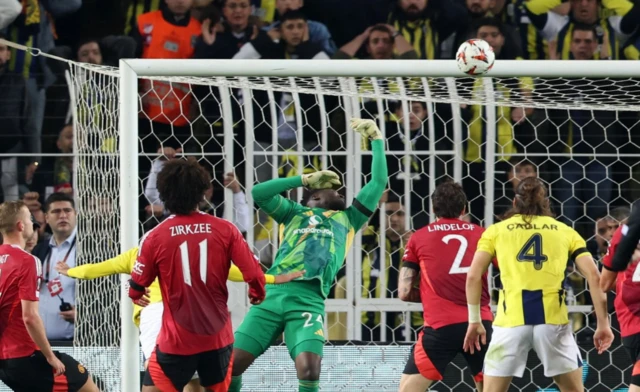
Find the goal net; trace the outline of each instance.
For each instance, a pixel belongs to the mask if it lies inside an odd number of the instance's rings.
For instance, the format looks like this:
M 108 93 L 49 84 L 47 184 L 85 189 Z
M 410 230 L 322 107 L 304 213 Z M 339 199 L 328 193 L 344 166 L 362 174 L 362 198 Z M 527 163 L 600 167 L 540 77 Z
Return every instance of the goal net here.
M 517 64 L 496 65 L 496 78 L 460 78 L 453 62 L 428 63 L 368 62 L 311 65 L 307 62 L 279 62 L 272 66 L 235 63 L 243 77 L 233 76 L 229 63 L 212 61 L 189 67 L 190 61 L 170 64 L 135 59 L 136 70 L 152 70 L 135 80 L 121 79 L 118 69 L 70 62 L 77 161 L 76 180 L 79 216 L 79 264 L 101 261 L 120 252 L 119 231 L 127 227 L 138 237 L 161 221 L 166 214 L 155 190 L 155 176 L 165 160 L 184 156 L 199 161 L 211 174 L 212 188 L 200 208 L 236 222 L 266 268 L 270 265 L 278 245 L 277 226 L 254 207 L 250 192 L 255 182 L 322 169 L 334 170 L 343 176 L 343 192 L 350 202 L 369 178 L 371 156 L 348 127 L 350 117 L 375 118 L 387 141 L 390 186 L 383 203 L 364 231 L 356 236 L 354 245 L 335 281 L 327 307 L 324 335 L 327 339 L 320 386 L 324 391 L 395 390 L 421 321 L 421 306 L 397 300 L 397 279 L 403 248 L 411 233 L 434 219 L 428 197 L 437 184 L 451 179 L 462 184 L 469 199 L 467 220 L 484 225 L 492 224 L 509 206 L 519 179 L 537 175 L 549 185 L 554 212 L 588 239 L 594 256 L 600 258 L 614 227 L 627 215 L 631 202 L 640 196 L 640 172 L 636 163 L 640 148 L 638 142 L 639 82 L 625 74 L 618 78 L 556 77 L 575 65 L 561 61 L 536 63 L 557 70 L 555 77 L 534 77 L 544 70 L 524 74 Z M 137 344 L 121 345 L 121 329 L 130 322 L 130 314 L 121 314 L 119 278 L 79 282 L 75 353 L 100 380 L 104 391 L 129 391 L 121 380 L 121 356 L 126 352 L 140 356 Z M 591 339 L 596 324 L 585 280 L 568 260 L 566 289 L 573 328 L 584 358 L 584 380 L 588 391 L 627 390 L 630 365 L 617 338 L 609 353 L 596 355 Z M 296 373 L 286 347 L 279 341 L 244 374 L 244 391 L 297 391 Z M 137 194 L 120 196 L 122 149 L 130 147 L 131 140 L 137 140 Z M 458 357 L 432 391 L 472 391 L 475 384 Z M 545 378 L 539 361 L 532 354 L 524 378 L 513 382 L 519 391 L 554 390 L 550 379 Z M 230 311 L 236 328 L 248 309 L 244 283 L 230 283 Z M 119 204 L 133 202 L 139 206 L 138 216 L 122 216 Z M 491 288 L 495 300 L 499 283 L 499 271 L 492 271 Z M 612 76 L 624 65 L 610 60 L 605 67 Z M 380 77 L 341 77 L 366 73 L 369 65 Z M 415 65 L 438 77 L 419 77 Z M 301 201 L 307 195 L 293 192 L 289 196 Z M 224 177 L 233 171 L 238 186 Z M 123 89 L 135 89 L 136 95 L 122 95 Z M 120 137 L 132 131 L 134 139 Z

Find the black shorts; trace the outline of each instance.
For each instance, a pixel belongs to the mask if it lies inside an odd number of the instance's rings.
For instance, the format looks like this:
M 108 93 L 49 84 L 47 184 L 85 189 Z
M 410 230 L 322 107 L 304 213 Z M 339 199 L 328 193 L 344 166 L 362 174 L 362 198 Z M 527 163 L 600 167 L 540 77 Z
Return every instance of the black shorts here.
M 459 353 L 463 355 L 473 376 L 476 381 L 482 381 L 482 372 L 485 354 L 491 338 L 492 328 L 492 323 L 488 321 L 482 321 L 487 333 L 487 346 L 482 347 L 481 351 L 471 354 L 463 351 L 463 345 L 468 326 L 467 323 L 454 324 L 442 327 L 437 330 L 426 326 L 420 334 L 416 343 L 413 347 L 403 373 L 411 375 L 419 374 L 428 379 L 434 381 L 442 380 L 447 366 Z
M 164 392 L 175 391 L 181 391 L 193 377 L 197 370 L 201 386 L 208 388 L 215 387 L 222 391 L 227 391 L 231 381 L 233 358 L 233 344 L 224 348 L 191 355 L 180 355 L 162 353 L 157 345 L 151 356 L 143 382 L 144 386 L 156 386 Z
M 634 364 L 640 360 L 640 333 L 636 334 L 625 337 L 622 338 L 622 344 L 629 356 L 631 360 Z M 637 371 L 634 366 L 633 371 L 633 375 L 640 374 L 640 366 Z
M 30 356 L 3 360 L 0 360 L 0 380 L 5 383 L 8 387 L 17 392 L 49 392 L 61 390 L 72 392 L 77 391 L 84 386 L 88 379 L 89 373 L 86 368 L 69 355 L 55 351 L 53 352 L 65 366 L 65 373 L 54 378 L 54 372 L 44 356 L 39 350 Z

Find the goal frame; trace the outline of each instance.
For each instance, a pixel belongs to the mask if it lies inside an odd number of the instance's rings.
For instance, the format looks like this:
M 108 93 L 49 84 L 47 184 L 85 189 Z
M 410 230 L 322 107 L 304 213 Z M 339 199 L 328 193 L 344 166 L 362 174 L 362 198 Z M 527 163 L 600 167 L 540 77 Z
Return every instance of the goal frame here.
M 121 229 L 120 234 L 121 248 L 123 252 L 137 246 L 139 225 L 138 218 L 139 209 L 138 136 L 138 79 L 146 77 L 296 77 L 427 77 L 434 78 L 457 77 L 470 77 L 459 70 L 454 60 L 362 60 L 358 61 L 346 60 L 195 60 L 151 59 L 120 59 L 119 64 L 119 118 L 120 198 Z M 492 89 L 490 78 L 511 77 L 570 78 L 612 78 L 620 79 L 638 77 L 637 62 L 629 61 L 529 60 L 525 61 L 507 60 L 498 60 L 487 77 L 485 87 Z M 140 364 L 138 332 L 131 317 L 133 306 L 128 296 L 128 275 L 121 275 L 121 384 L 123 392 L 136 392 L 140 390 Z M 495 160 L 495 137 L 495 121 L 487 117 L 486 169 L 493 175 Z M 224 135 L 225 150 L 233 150 L 233 133 L 230 122 L 225 122 Z M 377 300 L 375 305 L 382 305 L 383 310 L 398 310 L 397 300 L 388 300 L 381 302 Z M 493 184 L 490 180 L 486 185 L 486 203 L 493 203 Z M 490 210 L 485 219 L 488 225 L 494 220 Z M 225 216 L 229 217 L 231 212 L 229 203 L 225 203 Z M 226 160 L 225 171 L 232 170 L 232 163 Z M 252 104 L 244 104 L 248 113 L 252 110 Z M 252 205 L 251 194 L 247 192 L 247 202 Z M 253 235 L 251 229 L 247 240 L 252 243 Z M 252 146 L 249 142 L 247 154 L 251 154 Z M 346 279 L 356 279 L 349 272 Z M 229 96 L 222 95 L 221 100 L 229 100 Z M 350 303 L 349 295 L 343 302 Z M 490 98 L 485 105 L 492 106 Z M 338 310 L 327 307 L 328 312 Z M 222 113 L 228 117 L 232 113 Z M 358 317 L 351 312 L 350 317 Z M 490 109 L 487 113 L 496 113 Z

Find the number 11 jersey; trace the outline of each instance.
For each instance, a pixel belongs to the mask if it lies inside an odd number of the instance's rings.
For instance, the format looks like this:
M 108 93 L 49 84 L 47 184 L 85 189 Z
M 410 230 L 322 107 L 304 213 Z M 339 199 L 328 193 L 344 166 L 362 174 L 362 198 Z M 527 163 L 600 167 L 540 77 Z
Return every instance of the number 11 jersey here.
M 420 295 L 424 310 L 424 325 L 436 329 L 453 324 L 468 322 L 468 313 L 465 288 L 467 273 L 470 267 L 479 240 L 484 230 L 482 227 L 456 219 L 447 219 L 443 218 L 420 229 L 413 234 L 405 249 L 402 266 L 420 270 Z M 481 300 L 481 315 L 483 320 L 492 320 L 493 316 L 489 305 L 490 301 L 488 290 L 487 272 L 483 276 L 483 290 Z
M 568 323 L 568 314 L 563 287 L 568 261 L 588 254 L 585 241 L 575 230 L 551 217 L 541 216 L 529 217 L 526 222 L 520 214 L 490 226 L 483 234 L 476 250 L 487 252 L 498 260 L 502 285 L 494 325 L 502 327 L 514 327 L 524 325 L 538 325 L 542 324 L 563 325 Z

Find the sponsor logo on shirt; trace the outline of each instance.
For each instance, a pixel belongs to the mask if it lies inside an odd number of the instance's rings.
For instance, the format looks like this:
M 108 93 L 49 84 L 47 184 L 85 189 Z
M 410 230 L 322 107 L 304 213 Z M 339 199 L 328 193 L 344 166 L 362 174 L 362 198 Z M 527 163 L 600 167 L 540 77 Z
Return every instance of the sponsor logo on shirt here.
M 136 261 L 133 267 L 132 273 L 135 274 L 141 275 L 143 273 L 143 269 L 145 265 L 138 261 Z
M 293 234 L 321 234 L 333 237 L 334 235 L 332 231 L 328 229 L 319 229 L 314 227 L 323 222 L 323 218 L 316 215 L 314 215 L 309 218 L 308 227 L 294 230 Z

